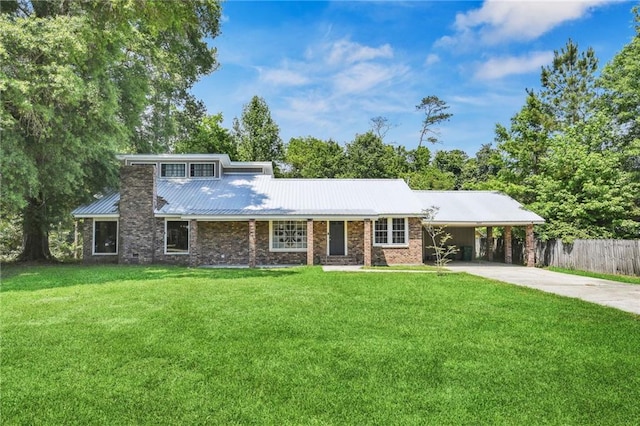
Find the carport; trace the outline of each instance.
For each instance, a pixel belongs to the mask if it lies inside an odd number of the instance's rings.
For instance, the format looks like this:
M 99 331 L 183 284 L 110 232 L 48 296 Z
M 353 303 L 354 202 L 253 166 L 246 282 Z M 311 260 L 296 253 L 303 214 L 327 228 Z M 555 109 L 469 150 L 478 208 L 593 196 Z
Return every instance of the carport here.
M 429 191 L 414 191 L 425 210 L 433 208 L 435 212 L 433 219 L 430 223 L 437 226 L 444 226 L 452 238 L 447 244 L 456 245 L 462 251 L 466 251 L 468 247 L 475 247 L 476 229 L 482 227 L 486 227 L 487 249 L 486 257 L 488 261 L 494 261 L 493 244 L 493 234 L 496 227 L 504 228 L 504 262 L 510 265 L 513 261 L 512 233 L 513 227 L 523 227 L 525 231 L 525 258 L 527 266 L 535 266 L 535 239 L 533 229 L 534 224 L 544 224 L 544 219 L 535 213 L 525 209 L 520 203 L 508 196 L 496 191 Z M 423 249 L 426 257 L 429 252 L 426 248 L 429 244 L 427 239 L 423 238 L 425 245 Z M 470 260 L 475 260 L 475 250 L 472 250 L 472 256 Z

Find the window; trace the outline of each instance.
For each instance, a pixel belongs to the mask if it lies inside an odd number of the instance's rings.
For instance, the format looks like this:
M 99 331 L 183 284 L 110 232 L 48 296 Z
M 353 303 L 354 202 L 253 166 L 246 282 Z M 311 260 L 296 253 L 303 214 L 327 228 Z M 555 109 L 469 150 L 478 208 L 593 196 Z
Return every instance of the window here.
M 392 244 L 406 244 L 406 231 L 405 227 L 406 221 L 404 218 L 392 218 Z
M 191 163 L 190 166 L 190 177 L 215 177 L 215 167 L 213 163 Z
M 375 232 L 374 243 L 377 244 L 388 244 L 388 223 L 386 218 L 375 221 L 374 229 L 375 228 L 374 234 Z
M 270 235 L 271 245 L 271 249 L 274 251 L 306 251 L 307 247 L 307 225 L 306 221 L 274 221 L 270 223 L 271 229 Z
M 374 222 L 374 245 L 406 245 L 408 242 L 408 233 L 407 218 L 380 218 Z
M 178 163 L 174 164 L 167 163 L 163 163 L 161 166 L 161 177 L 186 177 L 186 165 Z
M 102 255 L 113 255 L 117 254 L 118 244 L 117 245 L 118 222 L 114 220 L 110 221 L 94 221 L 93 250 L 93 254 Z
M 189 252 L 189 221 L 166 221 L 165 238 L 165 254 L 185 254 Z

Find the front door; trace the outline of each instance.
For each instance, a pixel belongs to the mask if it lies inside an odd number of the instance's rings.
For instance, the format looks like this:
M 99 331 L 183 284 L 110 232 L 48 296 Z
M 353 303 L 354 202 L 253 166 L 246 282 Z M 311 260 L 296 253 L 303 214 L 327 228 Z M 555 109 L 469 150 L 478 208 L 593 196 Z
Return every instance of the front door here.
M 329 221 L 329 256 L 336 256 L 345 255 L 345 221 Z

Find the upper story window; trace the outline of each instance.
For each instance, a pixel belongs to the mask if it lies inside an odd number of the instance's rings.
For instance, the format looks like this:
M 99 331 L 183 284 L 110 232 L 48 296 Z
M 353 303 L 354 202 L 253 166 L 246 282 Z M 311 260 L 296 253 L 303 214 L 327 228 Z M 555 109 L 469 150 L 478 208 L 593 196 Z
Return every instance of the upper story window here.
M 161 170 L 160 177 L 186 177 L 186 164 L 182 163 L 162 163 L 161 166 Z
M 215 163 L 190 163 L 190 177 L 215 177 Z

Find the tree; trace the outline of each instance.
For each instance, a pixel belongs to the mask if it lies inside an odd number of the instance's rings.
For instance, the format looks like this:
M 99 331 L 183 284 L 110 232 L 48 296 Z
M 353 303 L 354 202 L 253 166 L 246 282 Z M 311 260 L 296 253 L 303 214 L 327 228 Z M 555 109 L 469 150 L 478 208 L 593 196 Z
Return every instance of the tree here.
M 244 105 L 242 114 L 240 120 L 234 118 L 233 130 L 238 152 L 238 158 L 243 161 L 271 161 L 275 162 L 284 160 L 284 149 L 282 141 L 279 135 L 279 127 L 272 119 L 269 108 L 265 100 L 255 95 L 248 104 Z
M 461 189 L 463 182 L 463 171 L 468 160 L 468 156 L 463 150 L 453 150 L 449 151 L 441 150 L 437 151 L 433 161 L 433 165 L 442 172 L 450 172 L 455 178 L 454 189 Z
M 636 26 L 636 33 L 634 37 L 604 68 L 598 81 L 599 86 L 605 89 L 600 107 L 608 113 L 612 119 L 618 133 L 616 140 L 618 150 L 631 150 L 636 159 L 640 158 L 640 153 L 637 146 L 640 142 L 640 64 L 637 60 L 640 56 L 640 8 L 636 6 L 633 10 Z M 640 170 L 640 161 L 636 161 L 636 167 Z
M 435 264 L 438 274 L 442 274 L 447 264 L 451 261 L 450 257 L 456 254 L 460 250 L 454 245 L 445 245 L 452 237 L 446 230 L 444 226 L 440 226 L 434 225 L 434 221 L 439 209 L 437 206 L 433 206 L 428 209 L 423 210 L 424 220 L 423 220 L 425 232 L 432 243 L 426 247 L 434 250 L 435 259 Z
M 345 154 L 343 148 L 337 143 L 331 140 L 325 141 L 315 138 L 309 136 L 305 138 L 292 138 L 286 147 L 285 162 L 290 168 L 286 176 L 293 178 L 334 178 L 344 171 L 345 165 Z
M 52 224 L 60 221 L 73 207 L 107 186 L 116 184 L 117 166 L 113 152 L 134 149 L 135 135 L 145 113 L 155 108 L 154 97 L 161 96 L 165 105 L 179 106 L 184 104 L 183 96 L 198 76 L 216 68 L 215 50 L 209 48 L 203 38 L 217 36 L 220 11 L 218 2 L 125 2 L 33 1 L 1 1 L 0 32 L 0 83 L 3 94 L 0 105 L 0 125 L 3 130 L 0 152 L 2 160 L 3 197 L 0 203 L 4 213 L 20 213 L 23 232 L 23 246 L 20 258 L 24 260 L 51 259 L 48 236 Z
M 542 67 L 541 77 L 542 89 L 540 94 L 542 101 L 549 105 L 556 120 L 556 129 L 561 129 L 565 126 L 573 125 L 586 120 L 594 110 L 596 96 L 595 75 L 598 69 L 598 60 L 593 49 L 589 47 L 586 52 L 580 52 L 577 45 L 570 38 L 565 47 L 559 52 L 554 50 L 554 59 L 550 66 Z
M 228 154 L 233 161 L 237 158 L 237 147 L 230 131 L 222 126 L 223 117 L 220 113 L 215 115 L 209 115 L 202 118 L 200 123 L 186 135 L 186 138 L 177 142 L 175 148 L 175 153 L 209 153 Z
M 371 123 L 371 130 L 383 141 L 388 132 L 391 128 L 396 127 L 390 121 L 387 117 L 377 116 L 370 119 Z
M 422 111 L 425 116 L 423 120 L 418 146 L 421 146 L 425 140 L 433 144 L 438 143 L 439 131 L 433 127 L 442 122 L 449 121 L 453 114 L 446 112 L 450 107 L 436 96 L 432 95 L 422 99 L 420 104 L 416 106 L 416 111 Z
M 551 142 L 548 155 L 541 164 L 541 173 L 533 177 L 531 182 L 537 194 L 536 200 L 529 206 L 544 217 L 548 222 L 538 230 L 542 238 L 559 238 L 570 241 L 575 238 L 635 238 L 640 231 L 640 223 L 634 220 L 640 213 L 634 199 L 640 191 L 640 182 L 634 178 L 633 174 L 620 167 L 623 157 L 621 153 L 609 149 L 600 151 L 591 150 L 590 146 L 597 142 L 589 139 L 599 139 L 604 129 L 609 128 L 609 121 L 605 114 L 599 113 L 583 125 L 570 127 L 564 134 L 556 135 Z
M 345 150 L 346 160 L 345 170 L 342 172 L 341 177 L 356 178 L 393 178 L 399 176 L 396 158 L 397 154 L 392 146 L 384 144 L 382 140 L 371 131 L 364 134 L 360 134 L 356 135 L 355 140 L 347 145 Z

